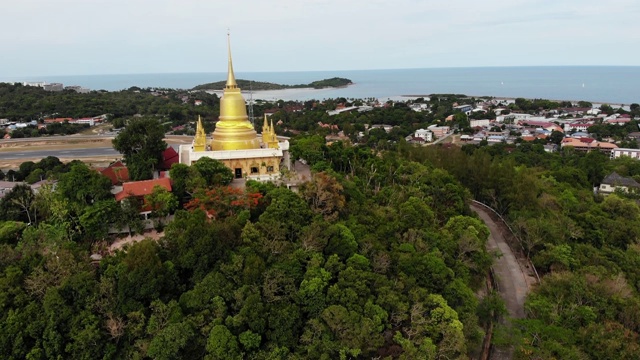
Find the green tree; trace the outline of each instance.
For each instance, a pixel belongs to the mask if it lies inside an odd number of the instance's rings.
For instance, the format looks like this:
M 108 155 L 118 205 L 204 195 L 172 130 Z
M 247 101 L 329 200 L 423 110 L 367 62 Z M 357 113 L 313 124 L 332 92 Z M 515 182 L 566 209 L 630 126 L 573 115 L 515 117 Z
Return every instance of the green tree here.
M 103 239 L 108 235 L 109 227 L 114 223 L 115 223 L 120 215 L 121 207 L 114 199 L 108 199 L 99 201 L 90 206 L 80 215 L 79 220 L 81 226 L 82 226 L 85 237 L 91 240 L 99 240 Z
M 318 135 L 313 136 L 297 138 L 291 146 L 291 154 L 294 159 L 305 159 L 309 165 L 313 165 L 318 162 L 324 160 L 327 151 L 324 138 Z
M 79 163 L 72 166 L 69 172 L 61 176 L 56 186 L 56 192 L 73 204 L 81 208 L 89 206 L 98 201 L 105 200 L 113 197 L 110 191 L 112 186 L 110 180 L 96 171 L 91 169 L 83 163 Z
M 311 216 L 311 211 L 303 199 L 297 194 L 287 189 L 277 188 L 267 193 L 267 198 L 270 203 L 263 214 L 259 218 L 260 222 L 265 228 L 278 229 L 282 229 L 287 239 L 291 241 L 295 239 L 304 226 L 310 222 Z
M 551 134 L 548 140 L 557 145 L 560 145 L 563 139 L 564 139 L 564 135 L 562 132 L 554 130 Z
M 212 328 L 206 347 L 208 354 L 205 359 L 218 360 L 224 360 L 231 359 L 229 360 L 242 359 L 241 355 L 236 337 L 232 334 L 226 326 L 222 325 L 217 325 Z
M 234 178 L 233 172 L 220 161 L 207 157 L 202 157 L 194 163 L 190 168 L 193 169 L 203 178 L 206 186 L 211 187 L 221 185 L 228 185 Z
M 14 186 L 12 190 L 6 193 L 4 197 L 0 199 L 0 218 L 4 220 L 9 220 L 20 221 L 31 224 L 37 221 L 37 210 L 34 206 L 35 202 L 35 196 L 30 186 L 25 184 L 21 184 Z
M 158 119 L 150 117 L 144 117 L 131 120 L 124 129 L 116 137 L 113 141 L 114 150 L 115 149 L 124 155 L 124 160 L 128 167 L 130 176 L 132 180 L 144 180 L 152 178 L 152 173 L 162 161 L 162 154 L 168 145 L 164 142 L 164 130 Z
M 163 187 L 156 185 L 152 190 L 151 194 L 145 196 L 145 200 L 146 204 L 150 207 L 151 211 L 151 216 L 157 219 L 158 223 L 158 226 L 162 226 L 161 218 L 163 218 L 167 216 L 176 209 L 178 205 L 178 201 L 174 194 L 173 194 Z

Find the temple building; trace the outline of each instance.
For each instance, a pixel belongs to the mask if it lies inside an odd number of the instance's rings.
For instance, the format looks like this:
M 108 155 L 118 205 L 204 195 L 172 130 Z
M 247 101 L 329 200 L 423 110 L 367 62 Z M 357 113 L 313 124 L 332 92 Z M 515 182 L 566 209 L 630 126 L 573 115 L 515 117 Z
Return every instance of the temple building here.
M 257 134 L 252 123 L 248 119 L 245 101 L 236 82 L 233 67 L 229 39 L 228 42 L 228 76 L 220 103 L 220 116 L 210 140 L 206 135 L 201 119 L 198 118 L 195 137 L 191 145 L 181 145 L 179 149 L 179 163 L 190 165 L 203 157 L 213 158 L 222 162 L 233 171 L 235 178 L 244 178 L 263 181 L 279 179 L 281 167 L 290 168 L 289 144 L 287 140 L 279 141 L 272 122 L 269 126 L 265 115 L 261 136 Z

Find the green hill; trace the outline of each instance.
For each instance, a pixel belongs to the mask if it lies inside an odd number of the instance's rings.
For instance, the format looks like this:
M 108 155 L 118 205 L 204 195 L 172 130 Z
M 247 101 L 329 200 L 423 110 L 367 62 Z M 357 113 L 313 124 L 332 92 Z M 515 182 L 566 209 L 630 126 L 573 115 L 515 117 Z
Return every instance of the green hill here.
M 333 78 L 320 80 L 305 84 L 289 85 L 247 80 L 239 79 L 235 80 L 240 88 L 256 90 L 278 90 L 294 88 L 313 88 L 317 89 L 331 87 L 339 87 L 351 85 L 353 83 L 350 79 L 335 77 Z M 219 90 L 225 88 L 226 81 L 219 81 L 195 86 L 192 90 Z

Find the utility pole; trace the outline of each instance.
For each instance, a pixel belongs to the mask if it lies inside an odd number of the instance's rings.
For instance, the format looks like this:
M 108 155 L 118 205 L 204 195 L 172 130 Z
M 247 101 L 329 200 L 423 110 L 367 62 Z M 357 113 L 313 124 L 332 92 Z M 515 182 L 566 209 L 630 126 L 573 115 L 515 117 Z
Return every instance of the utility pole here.
M 249 113 L 248 115 L 251 122 L 255 129 L 254 119 L 253 102 L 252 83 L 253 81 L 250 80 L 250 90 L 249 109 Z

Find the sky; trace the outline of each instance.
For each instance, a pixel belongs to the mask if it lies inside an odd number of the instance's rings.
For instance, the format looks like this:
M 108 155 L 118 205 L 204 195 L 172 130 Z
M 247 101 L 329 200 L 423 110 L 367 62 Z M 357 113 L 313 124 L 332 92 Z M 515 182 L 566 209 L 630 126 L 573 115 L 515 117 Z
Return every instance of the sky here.
M 206 72 L 226 72 L 226 36 L 230 29 L 235 71 L 252 72 L 510 66 L 604 65 L 636 66 L 640 64 L 640 0 L 439 0 L 168 0 L 0 0 L 0 77 L 63 75 Z

